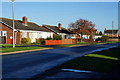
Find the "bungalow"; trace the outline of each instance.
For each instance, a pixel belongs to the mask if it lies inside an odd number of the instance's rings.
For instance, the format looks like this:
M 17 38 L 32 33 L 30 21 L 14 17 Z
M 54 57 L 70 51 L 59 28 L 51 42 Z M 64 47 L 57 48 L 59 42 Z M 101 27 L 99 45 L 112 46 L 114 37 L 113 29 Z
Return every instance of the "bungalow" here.
M 109 36 L 110 37 L 116 37 L 116 39 L 119 35 L 118 30 L 106 30 L 105 28 L 104 33 L 104 34 Z
M 20 20 L 15 20 L 15 43 L 17 44 L 21 44 L 21 39 L 24 38 L 29 38 L 31 39 L 31 43 L 37 42 L 36 41 L 36 39 L 41 38 L 53 37 L 53 32 L 51 32 L 38 25 L 37 24 L 32 22 L 28 22 L 28 19 L 25 15 L 23 18 L 22 16 L 22 21 Z M 12 19 L 2 18 L 1 19 L 0 24 L 2 27 L 1 31 L 0 29 L 1 43 L 7 44 L 11 44 L 12 42 L 12 41 L 13 35 L 12 37 L 13 32 L 13 28 L 12 25 L 13 27 L 12 22 L 13 20 Z
M 54 26 L 46 25 L 41 26 L 45 29 L 50 31 L 54 33 L 54 35 L 61 35 L 63 39 L 74 39 L 75 37 L 75 35 L 71 32 L 64 28 L 63 28 L 61 23 L 59 23 L 58 26 Z

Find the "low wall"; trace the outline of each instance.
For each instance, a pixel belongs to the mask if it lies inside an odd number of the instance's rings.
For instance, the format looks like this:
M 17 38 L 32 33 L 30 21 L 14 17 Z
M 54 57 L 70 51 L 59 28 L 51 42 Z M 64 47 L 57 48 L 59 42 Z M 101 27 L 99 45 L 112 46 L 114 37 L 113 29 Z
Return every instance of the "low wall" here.
M 94 42 L 94 40 L 92 39 L 82 39 L 82 41 L 87 42 Z
M 69 44 L 75 44 L 76 42 L 76 40 L 74 39 L 63 39 L 61 40 L 45 40 L 45 45 L 56 45 Z
M 119 39 L 108 39 L 108 41 L 120 41 Z
M 13 43 L 13 39 L 6 39 L 6 44 L 12 44 Z
M 62 44 L 73 44 L 73 40 L 71 39 L 62 39 L 61 42 L 62 40 Z
M 62 41 L 60 40 L 45 40 L 45 45 L 58 45 L 62 44 Z

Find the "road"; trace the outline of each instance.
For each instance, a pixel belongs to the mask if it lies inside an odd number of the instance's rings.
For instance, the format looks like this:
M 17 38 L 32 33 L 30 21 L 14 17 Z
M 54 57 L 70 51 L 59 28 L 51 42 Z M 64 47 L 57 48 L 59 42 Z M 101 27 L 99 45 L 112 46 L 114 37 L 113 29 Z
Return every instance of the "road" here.
M 82 46 L 72 47 L 64 48 L 49 50 L 36 51 L 30 52 L 21 53 L 8 55 L 3 55 L 2 58 L 2 75 L 3 79 L 9 78 L 10 79 L 14 78 L 14 79 L 18 78 L 25 79 L 33 77 L 46 71 L 47 70 L 48 70 L 69 60 L 74 59 L 74 58 L 82 56 L 88 53 L 90 53 L 98 50 L 98 51 L 100 50 L 109 48 L 114 46 L 118 46 L 118 43 L 113 43 L 115 44 L 106 44 L 96 45 L 86 46 Z

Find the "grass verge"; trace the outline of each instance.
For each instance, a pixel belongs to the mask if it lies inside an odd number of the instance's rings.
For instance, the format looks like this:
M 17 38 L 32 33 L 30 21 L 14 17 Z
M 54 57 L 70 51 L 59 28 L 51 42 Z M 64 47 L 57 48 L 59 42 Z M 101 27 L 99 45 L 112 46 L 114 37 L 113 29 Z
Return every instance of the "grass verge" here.
M 53 45 L 57 47 L 69 47 L 69 46 L 74 46 L 75 45 L 89 44 L 87 42 L 79 42 L 75 44 L 65 44 L 65 45 Z M 41 46 L 40 44 L 17 44 L 17 45 L 15 45 L 17 48 L 18 46 L 21 47 L 21 46 L 34 46 L 34 45 L 38 45 Z M 14 46 L 12 44 L 0 44 L 0 46 L 3 46 L 5 48 Z M 46 46 L 45 44 L 44 46 Z M 43 45 L 42 45 L 43 46 Z
M 77 58 L 68 62 L 67 62 L 60 66 L 60 68 L 66 69 L 70 69 L 85 70 L 91 71 L 102 72 L 107 73 L 111 72 L 118 63 L 118 59 L 120 58 L 120 55 L 118 51 L 119 51 L 120 47 L 115 47 L 117 48 L 113 48 L 108 50 L 101 51 L 86 55 L 82 57 Z
M 2 53 L 9 52 L 21 51 L 28 50 L 41 49 L 45 48 L 43 47 L 17 47 L 15 48 L 2 48 Z

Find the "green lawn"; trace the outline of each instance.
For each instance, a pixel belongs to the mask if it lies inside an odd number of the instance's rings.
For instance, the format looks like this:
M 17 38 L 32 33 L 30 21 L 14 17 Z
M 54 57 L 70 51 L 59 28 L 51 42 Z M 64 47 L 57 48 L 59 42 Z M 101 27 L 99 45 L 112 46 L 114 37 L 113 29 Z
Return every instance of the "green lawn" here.
M 71 44 L 59 45 L 54 45 L 57 47 L 67 47 L 75 45 L 88 44 L 87 42 L 79 42 L 75 44 Z M 0 44 L 0 46 L 2 46 L 6 48 L 8 47 L 12 47 L 14 45 L 10 44 Z M 34 45 L 41 45 L 39 44 L 18 44 L 14 46 L 21 46 Z
M 17 44 L 14 46 L 21 46 L 34 45 L 41 45 L 39 44 Z M 0 44 L 0 46 L 7 47 L 12 47 L 14 45 L 12 44 Z
M 12 47 L 14 45 L 10 44 L 0 44 L 0 46 L 7 47 Z M 22 44 L 18 45 L 18 44 L 14 46 L 24 46 Z
M 17 47 L 15 48 L 2 48 L 2 53 L 9 52 L 21 51 L 28 50 L 41 49 L 45 48 L 43 47 Z
M 19 47 L 22 46 L 27 46 L 25 44 L 17 45 L 14 46 L 20 46 L 18 47 L 12 48 L 12 44 L 0 44 L 0 46 L 4 46 L 4 48 L 2 48 L 2 53 L 9 52 L 21 51 L 28 50 L 41 49 L 46 47 L 36 47 L 38 46 L 32 47 L 34 46 L 28 47 Z M 57 47 L 61 47 L 62 48 L 71 46 L 75 45 L 84 44 L 86 43 L 84 42 L 80 43 L 74 44 L 60 45 L 54 45 Z M 35 45 L 37 44 L 33 44 L 31 45 Z M 32 44 L 27 44 L 30 45 Z
M 105 43 L 113 43 L 120 42 L 120 41 L 108 41 Z
M 120 58 L 120 53 L 118 51 L 120 48 L 120 47 L 115 47 L 117 48 L 113 48 L 108 50 L 101 51 L 86 55 L 82 57 L 77 58 L 68 62 L 67 62 L 60 66 L 60 68 L 69 69 L 86 70 L 91 71 L 101 72 L 103 72 L 107 73 L 112 71 L 117 64 L 118 62 L 118 58 Z

